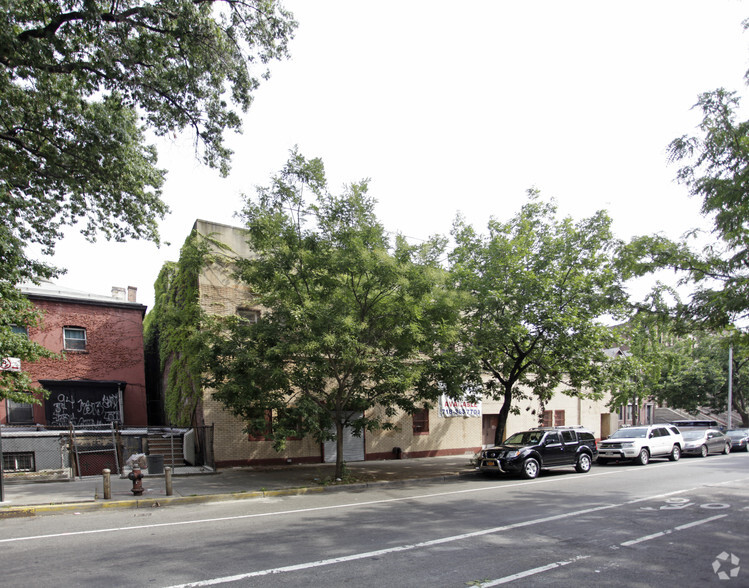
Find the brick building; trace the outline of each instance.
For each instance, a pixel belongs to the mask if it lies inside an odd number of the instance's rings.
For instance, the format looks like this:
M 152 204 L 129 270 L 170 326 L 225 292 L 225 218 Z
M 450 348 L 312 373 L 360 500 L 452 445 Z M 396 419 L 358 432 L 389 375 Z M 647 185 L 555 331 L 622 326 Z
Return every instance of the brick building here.
M 40 405 L 18 404 L 8 400 L 0 404 L 0 423 L 8 425 L 35 425 L 57 426 L 106 424 L 112 422 L 133 426 L 147 426 L 145 375 L 142 325 L 146 307 L 136 302 L 136 288 L 112 288 L 112 296 L 95 295 L 62 288 L 50 282 L 44 282 L 40 285 L 26 284 L 20 289 L 44 315 L 42 324 L 26 333 L 32 340 L 60 355 L 59 359 L 45 358 L 21 367 L 30 374 L 34 384 L 49 391 L 49 397 Z

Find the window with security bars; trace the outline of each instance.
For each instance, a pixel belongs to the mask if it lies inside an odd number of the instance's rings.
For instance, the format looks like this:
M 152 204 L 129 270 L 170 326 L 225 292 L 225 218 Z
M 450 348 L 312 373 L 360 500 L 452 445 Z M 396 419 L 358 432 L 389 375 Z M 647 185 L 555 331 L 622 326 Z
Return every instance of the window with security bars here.
M 34 452 L 16 452 L 18 453 L 11 452 L 9 453 L 3 453 L 3 470 L 6 472 L 31 472 L 35 471 Z
M 259 310 L 241 307 L 237 309 L 237 315 L 242 319 L 248 323 L 253 324 L 257 323 L 259 319 L 261 314 Z
M 542 426 L 546 427 L 559 426 L 565 426 L 565 410 L 544 410 L 542 417 Z
M 64 339 L 64 349 L 74 351 L 85 351 L 87 346 L 86 329 L 78 327 L 64 327 L 63 331 Z
M 29 424 L 34 423 L 33 406 L 29 403 L 19 403 L 8 399 L 6 402 L 6 411 L 8 424 Z
M 413 428 L 413 435 L 424 435 L 429 433 L 429 409 L 423 409 L 417 411 L 412 414 Z

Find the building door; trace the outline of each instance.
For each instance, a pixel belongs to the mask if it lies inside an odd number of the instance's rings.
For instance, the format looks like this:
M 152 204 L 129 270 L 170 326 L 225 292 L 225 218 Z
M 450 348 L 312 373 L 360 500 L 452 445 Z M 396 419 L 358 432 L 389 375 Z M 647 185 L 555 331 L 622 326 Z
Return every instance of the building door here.
M 357 437 L 353 435 L 353 429 L 350 427 L 345 427 L 343 431 L 343 459 L 345 462 L 360 461 L 364 461 L 365 457 L 364 439 L 364 435 Z M 323 450 L 323 462 L 328 463 L 336 462 L 337 457 L 337 446 L 335 440 L 324 441 Z M 354 415 L 355 418 L 361 418 L 362 414 Z
M 499 414 L 482 414 L 482 445 L 484 448 L 496 445 L 495 444 L 495 438 Z

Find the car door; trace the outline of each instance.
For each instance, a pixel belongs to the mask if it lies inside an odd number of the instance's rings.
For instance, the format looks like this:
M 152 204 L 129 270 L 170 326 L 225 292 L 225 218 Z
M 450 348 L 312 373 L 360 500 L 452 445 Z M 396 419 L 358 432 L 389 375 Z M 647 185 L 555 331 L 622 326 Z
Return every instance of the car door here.
M 707 438 L 708 448 L 710 453 L 718 453 L 722 452 L 725 444 L 723 440 L 722 436 L 719 432 L 715 431 L 708 431 Z
M 564 464 L 564 446 L 558 432 L 548 432 L 543 442 L 543 456 L 544 466 L 554 466 Z

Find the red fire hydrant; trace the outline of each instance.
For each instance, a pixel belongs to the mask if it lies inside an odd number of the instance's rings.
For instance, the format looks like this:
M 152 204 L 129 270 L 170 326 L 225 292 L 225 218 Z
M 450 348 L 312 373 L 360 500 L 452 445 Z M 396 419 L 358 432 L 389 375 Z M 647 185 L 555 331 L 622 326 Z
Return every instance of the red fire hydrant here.
M 133 486 L 131 490 L 135 496 L 141 496 L 144 490 L 142 484 L 143 475 L 139 465 L 133 463 L 132 470 L 128 475 L 128 478 L 133 481 Z

